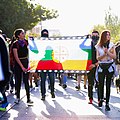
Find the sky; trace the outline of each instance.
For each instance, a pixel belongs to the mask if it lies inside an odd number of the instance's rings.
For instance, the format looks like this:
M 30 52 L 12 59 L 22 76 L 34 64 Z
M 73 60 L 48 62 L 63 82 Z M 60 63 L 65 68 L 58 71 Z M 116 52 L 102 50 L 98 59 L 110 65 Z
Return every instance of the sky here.
M 49 30 L 52 29 L 60 30 L 60 34 L 64 36 L 65 35 L 71 36 L 78 35 L 84 35 L 89 34 L 90 30 L 92 29 L 94 25 L 99 25 L 97 24 L 103 25 L 104 23 L 105 16 L 105 12 L 109 9 L 109 5 L 111 7 L 112 11 L 112 13 L 118 16 L 120 16 L 120 9 L 119 0 L 34 0 L 38 3 L 39 3 L 45 7 L 49 9 L 54 9 L 58 11 L 59 17 L 55 19 L 49 20 L 42 22 L 42 25 L 43 29 L 45 28 Z

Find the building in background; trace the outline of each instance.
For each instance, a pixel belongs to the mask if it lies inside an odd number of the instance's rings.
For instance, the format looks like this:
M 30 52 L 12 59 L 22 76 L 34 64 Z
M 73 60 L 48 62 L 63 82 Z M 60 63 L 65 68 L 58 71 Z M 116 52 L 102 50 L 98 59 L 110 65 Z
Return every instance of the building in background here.
M 37 23 L 39 24 L 37 25 L 33 28 L 31 29 L 33 30 L 29 30 L 25 33 L 29 36 L 31 36 L 31 35 L 35 37 L 42 36 L 40 34 L 42 29 L 47 29 L 49 32 L 49 36 L 52 37 L 57 37 L 61 36 L 60 31 L 59 29 L 49 28 L 48 27 L 48 26 L 42 24 L 42 22 L 39 22 L 41 23 Z

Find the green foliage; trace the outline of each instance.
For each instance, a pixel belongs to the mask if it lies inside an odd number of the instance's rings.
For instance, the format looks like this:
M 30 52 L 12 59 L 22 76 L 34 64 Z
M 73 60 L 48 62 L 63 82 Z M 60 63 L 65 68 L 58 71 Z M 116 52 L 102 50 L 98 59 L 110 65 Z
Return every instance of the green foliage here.
M 10 37 L 12 36 L 15 29 L 19 28 L 23 28 L 24 30 L 28 30 L 32 29 L 35 25 L 37 25 L 38 22 L 47 20 L 48 19 L 56 18 L 58 15 L 57 16 L 57 11 L 53 10 L 49 10 L 46 8 L 40 5 L 33 6 L 35 5 L 31 4 L 25 0 L 1 0 L 0 3 L 0 29 L 6 34 L 7 34 L 8 37 Z
M 105 31 L 105 26 L 103 25 L 98 24 L 98 25 L 93 26 L 93 29 L 91 30 L 91 34 L 93 30 L 96 30 L 101 34 L 104 29 Z
M 109 11 L 107 11 L 105 18 L 105 25 L 108 30 L 110 30 L 111 34 L 112 40 L 114 40 L 114 42 L 117 42 L 119 40 L 120 34 L 120 19 L 118 18 L 119 17 L 111 13 L 111 9 L 109 7 Z
M 100 33 L 104 30 L 109 30 L 111 33 L 111 40 L 115 43 L 119 41 L 120 37 L 120 19 L 118 18 L 119 17 L 111 13 L 111 8 L 108 8 L 110 9 L 106 12 L 105 19 L 105 25 L 96 25 L 92 28 L 99 31 Z

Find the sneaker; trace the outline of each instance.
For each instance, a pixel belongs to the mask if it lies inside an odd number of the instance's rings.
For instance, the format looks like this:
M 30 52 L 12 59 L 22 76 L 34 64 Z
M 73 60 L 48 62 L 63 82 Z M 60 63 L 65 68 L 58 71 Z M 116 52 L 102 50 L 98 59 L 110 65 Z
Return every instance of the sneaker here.
M 88 104 L 92 104 L 92 99 L 89 99 L 89 100 Z
M 21 99 L 17 98 L 14 103 L 19 104 L 20 100 Z
M 80 86 L 79 85 L 75 87 L 77 90 L 80 90 Z
M 106 104 L 105 106 L 105 110 L 107 111 L 111 111 L 110 110 L 109 104 Z
M 68 87 L 67 86 L 66 84 L 63 84 L 63 87 L 64 89 Z
M 98 106 L 101 107 L 102 107 L 102 102 L 104 101 L 101 100 L 99 101 L 98 102 Z
M 0 111 L 6 111 L 6 107 L 7 107 L 9 103 L 7 102 L 5 103 L 3 103 L 0 107 Z
M 45 95 L 43 95 L 41 99 L 41 100 L 45 101 Z
M 31 100 L 27 100 L 27 104 L 29 105 L 33 105 L 33 101 Z
M 55 94 L 53 93 L 51 93 L 51 97 L 54 98 L 55 98 Z

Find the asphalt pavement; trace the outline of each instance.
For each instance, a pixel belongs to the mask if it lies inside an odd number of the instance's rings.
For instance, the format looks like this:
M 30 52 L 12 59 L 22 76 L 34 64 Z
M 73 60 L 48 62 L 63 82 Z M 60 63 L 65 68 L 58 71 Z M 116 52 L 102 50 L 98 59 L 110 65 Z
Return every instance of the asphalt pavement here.
M 55 81 L 55 95 L 56 95 L 54 99 L 52 98 L 51 97 L 50 91 L 47 86 L 47 81 L 46 84 L 47 91 L 46 94 L 46 100 L 44 101 L 41 100 L 40 87 L 35 87 L 31 89 L 31 98 L 34 103 L 32 106 L 28 106 L 26 103 L 27 98 L 26 97 L 23 83 L 22 85 L 21 92 L 21 99 L 19 104 L 15 104 L 14 101 L 15 101 L 15 97 L 14 93 L 11 94 L 8 90 L 6 93 L 8 97 L 9 104 L 6 111 L 5 112 L 1 112 L 0 110 L 0 120 L 120 120 L 120 93 L 117 94 L 116 88 L 115 87 L 113 83 L 112 82 L 111 91 L 110 106 L 111 110 L 109 111 L 105 111 L 105 103 L 103 103 L 103 107 L 98 107 L 97 97 L 97 93 L 94 87 L 94 92 L 94 97 L 93 104 L 88 104 L 88 89 L 84 89 L 83 81 L 81 81 L 81 88 L 78 92 L 75 87 L 76 85 L 76 80 L 72 79 L 68 79 L 67 83 L 67 87 L 68 88 L 64 89 L 60 86 L 59 87 L 59 82 L 57 78 Z

